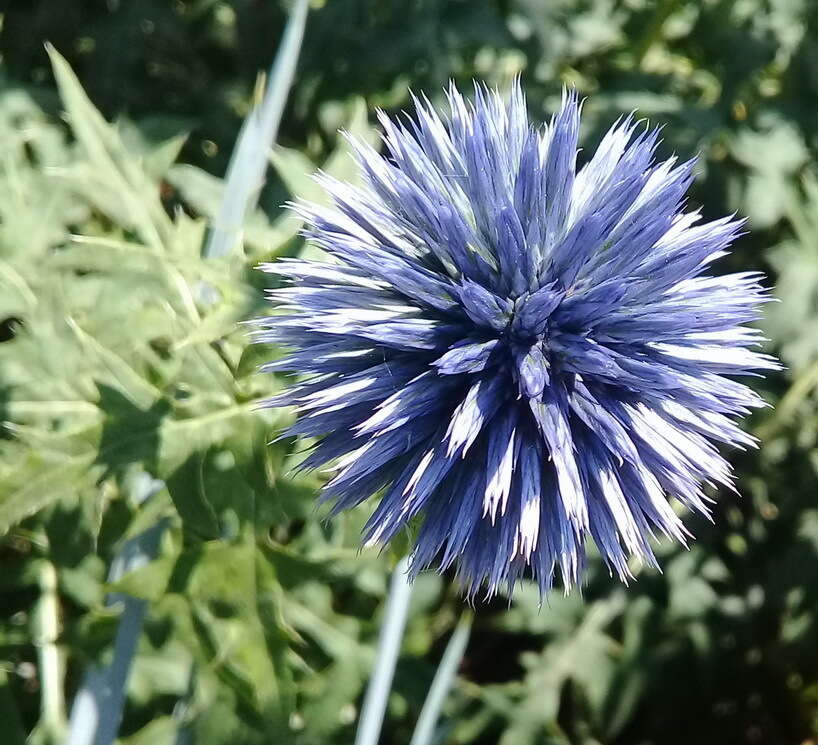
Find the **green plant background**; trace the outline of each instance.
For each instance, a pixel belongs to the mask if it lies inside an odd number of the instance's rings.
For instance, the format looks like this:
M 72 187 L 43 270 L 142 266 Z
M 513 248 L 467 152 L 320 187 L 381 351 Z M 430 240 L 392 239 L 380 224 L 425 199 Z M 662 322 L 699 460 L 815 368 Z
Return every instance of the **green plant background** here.
M 553 595 L 541 611 L 532 585 L 478 607 L 473 633 L 445 712 L 440 742 L 480 744 L 795 744 L 818 741 L 818 5 L 809 0 L 331 0 L 312 8 L 296 77 L 259 207 L 248 218 L 243 251 L 227 258 L 202 260 L 200 247 L 223 190 L 222 177 L 240 125 L 253 100 L 257 72 L 269 66 L 286 20 L 287 5 L 259 0 L 10 0 L 0 12 L 0 562 L 0 718 L 3 745 L 60 743 L 61 718 L 87 669 L 109 659 L 119 611 L 104 602 L 112 589 L 149 600 L 149 611 L 130 681 L 121 737 L 129 745 L 171 745 L 181 727 L 188 742 L 206 745 L 350 743 L 373 658 L 388 577 L 398 552 L 358 551 L 357 535 L 371 507 L 364 506 L 327 525 L 313 504 L 320 477 L 289 475 L 299 445 L 289 440 L 267 445 L 291 414 L 254 411 L 254 402 L 287 384 L 286 377 L 255 373 L 277 350 L 251 345 L 239 321 L 264 312 L 260 261 L 302 252 L 297 220 L 278 206 L 292 195 L 321 199 L 309 176 L 319 166 L 345 179 L 356 178 L 337 128 L 373 139 L 372 112 L 407 107 L 409 87 L 438 99 L 449 78 L 465 86 L 474 76 L 503 87 L 520 72 L 533 118 L 547 118 L 566 83 L 587 95 L 583 141 L 590 148 L 619 114 L 631 110 L 665 125 L 662 153 L 702 154 L 691 202 L 712 217 L 736 210 L 749 218 L 749 231 L 721 269 L 764 269 L 782 302 L 770 307 L 763 325 L 788 369 L 757 386 L 774 407 L 747 423 L 762 442 L 761 451 L 732 454 L 742 496 L 718 494 L 714 522 L 688 520 L 697 540 L 690 550 L 659 543 L 663 573 L 642 570 L 626 589 L 594 561 L 583 594 Z M 417 581 L 381 743 L 406 743 L 462 604 L 449 578 L 426 574 Z M 111 585 L 105 579 L 117 547 L 164 516 L 171 520 L 158 559 Z M 39 662 L 46 646 L 62 657 L 65 675 L 49 680 Z M 50 41 L 71 64 L 51 67 L 43 42 Z

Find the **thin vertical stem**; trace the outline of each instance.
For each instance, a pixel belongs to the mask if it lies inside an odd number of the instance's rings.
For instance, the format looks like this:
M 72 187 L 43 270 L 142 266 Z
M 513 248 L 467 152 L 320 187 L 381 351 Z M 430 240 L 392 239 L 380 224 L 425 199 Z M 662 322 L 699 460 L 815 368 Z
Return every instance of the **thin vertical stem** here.
M 406 622 L 411 592 L 411 586 L 408 579 L 408 559 L 404 558 L 397 565 L 392 576 L 383 624 L 379 637 L 374 668 L 363 704 L 355 741 L 355 745 L 376 745 L 380 734 L 397 659 Z
M 469 640 L 473 618 L 472 610 L 465 610 L 462 614 L 457 626 L 448 643 L 421 711 L 410 745 L 431 745 L 441 710 L 453 682 Z
M 57 574 L 54 565 L 48 561 L 42 561 L 39 568 L 40 599 L 38 604 L 36 616 L 35 643 L 37 647 L 41 693 L 41 710 L 39 726 L 47 740 L 57 741 L 61 739 L 65 726 L 65 704 L 63 696 L 63 663 L 57 642 L 59 634 L 59 608 L 57 592 Z
M 269 151 L 275 142 L 284 108 L 294 76 L 306 25 L 309 0 L 296 0 L 292 10 L 270 74 L 262 102 L 249 113 L 242 126 L 226 173 L 224 195 L 203 250 L 204 258 L 211 258 L 228 255 L 240 238 L 245 216 L 256 204 L 267 168 Z
M 111 745 L 116 738 L 122 714 L 128 677 L 140 634 L 147 605 L 144 600 L 117 594 L 109 596 L 108 604 L 120 603 L 124 605 L 115 639 L 112 660 L 110 666 L 89 670 L 72 706 L 70 728 L 67 745 Z M 158 552 L 161 537 L 169 521 L 163 519 L 143 533 L 126 542 L 112 563 L 108 581 L 115 582 L 126 574 L 151 561 Z

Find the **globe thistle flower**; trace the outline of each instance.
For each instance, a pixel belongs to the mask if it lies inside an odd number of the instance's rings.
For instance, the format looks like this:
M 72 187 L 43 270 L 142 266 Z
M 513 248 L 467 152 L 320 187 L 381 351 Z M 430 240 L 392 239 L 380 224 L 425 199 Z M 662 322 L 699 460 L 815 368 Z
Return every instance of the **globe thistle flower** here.
M 284 314 L 264 318 L 261 338 L 291 347 L 291 354 L 265 367 L 310 376 L 269 402 L 271 406 L 296 405 L 300 417 L 285 434 L 320 438 L 302 465 L 307 469 L 334 463 L 335 472 L 322 491 L 336 513 L 377 495 L 378 503 L 363 532 L 367 544 L 385 544 L 411 523 L 415 526 L 411 570 L 454 567 L 469 596 L 484 587 L 489 595 L 527 572 L 545 593 L 558 577 L 566 588 L 581 581 L 590 538 L 611 570 L 627 581 L 631 556 L 655 565 L 650 539 L 657 532 L 684 543 L 688 535 L 670 500 L 708 515 L 703 483 L 732 487 L 731 469 L 715 444 L 745 447 L 755 443 L 734 421 L 763 403 L 749 388 L 729 377 L 777 367 L 774 359 L 757 351 L 759 331 L 741 325 L 756 318 L 765 293 L 752 271 L 715 277 L 703 273 L 740 233 L 741 222 L 730 217 L 703 223 L 698 212 L 683 209 L 695 162 L 656 161 L 658 133 L 627 116 L 616 122 L 583 167 L 577 168 L 580 105 L 574 92 L 565 93 L 559 113 L 543 129 L 529 125 L 524 96 L 516 83 L 507 101 L 478 85 L 470 105 L 453 86 L 448 92 L 449 115 L 440 115 L 425 98 L 414 100 L 416 117 L 400 124 L 381 115 L 386 155 L 353 141 L 364 184 L 360 189 L 320 175 L 334 206 L 297 205 L 307 225 L 306 237 L 338 263 L 287 259 L 262 267 L 291 281 L 269 294 Z

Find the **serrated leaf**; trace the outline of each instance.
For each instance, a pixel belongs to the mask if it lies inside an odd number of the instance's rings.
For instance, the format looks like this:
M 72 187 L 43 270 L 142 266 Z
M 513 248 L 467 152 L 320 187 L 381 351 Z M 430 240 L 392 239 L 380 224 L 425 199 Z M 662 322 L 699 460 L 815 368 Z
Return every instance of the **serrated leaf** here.
M 90 101 L 67 62 L 51 45 L 47 47 L 63 103 L 66 108 L 73 132 L 87 154 L 93 170 L 84 169 L 84 178 L 92 177 L 104 194 L 117 200 L 104 202 L 125 224 L 132 227 L 148 245 L 159 249 L 171 225 L 159 198 L 157 185 L 130 156 L 115 129 L 105 121 Z
M 5 471 L 0 488 L 0 536 L 29 516 L 55 503 L 66 496 L 76 494 L 78 489 L 93 482 L 95 475 L 91 468 L 96 458 L 95 450 L 87 450 L 84 454 L 60 458 L 36 452 L 27 448 L 19 448 L 14 469 Z
M 137 407 L 146 409 L 153 405 L 161 396 L 160 392 L 152 385 L 119 355 L 103 346 L 92 336 L 84 331 L 71 317 L 65 321 L 76 336 L 78 341 L 87 354 L 96 357 L 106 373 L 105 377 L 127 398 Z

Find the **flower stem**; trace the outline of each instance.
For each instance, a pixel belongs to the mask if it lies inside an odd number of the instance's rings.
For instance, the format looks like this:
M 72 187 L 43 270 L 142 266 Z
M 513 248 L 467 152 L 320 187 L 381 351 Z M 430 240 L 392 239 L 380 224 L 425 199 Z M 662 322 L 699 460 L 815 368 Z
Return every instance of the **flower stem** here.
M 123 710 L 128 676 L 139 638 L 147 605 L 145 600 L 122 595 L 112 595 L 108 600 L 108 605 L 121 602 L 124 606 L 115 638 L 112 661 L 108 667 L 91 669 L 86 675 L 81 688 L 76 695 L 72 708 L 69 734 L 66 745 L 111 745 L 116 738 Z M 161 537 L 168 523 L 167 519 L 163 519 L 143 533 L 126 542 L 112 563 L 108 581 L 115 582 L 127 573 L 146 564 L 154 558 L 158 552 Z
M 458 623 L 448 643 L 421 711 L 410 745 L 431 745 L 441 710 L 453 682 L 467 645 L 470 635 L 473 618 L 473 612 L 467 608 L 462 614 Z
M 308 0 L 295 0 L 270 75 L 262 101 L 246 118 L 232 153 L 225 180 L 224 196 L 203 250 L 204 258 L 214 258 L 228 255 L 239 240 L 246 215 L 256 205 L 268 163 L 268 154 L 275 141 L 284 108 L 294 76 L 304 34 L 309 5 Z
M 385 616 L 378 642 L 375 666 L 364 700 L 355 741 L 355 745 L 376 745 L 381 729 L 407 616 L 411 591 L 411 586 L 408 579 L 408 559 L 404 558 L 397 565 L 393 572 L 386 607 Z
M 65 704 L 63 696 L 63 680 L 64 668 L 57 642 L 59 634 L 59 611 L 57 591 L 57 572 L 52 562 L 44 561 L 40 564 L 39 573 L 40 599 L 38 605 L 36 617 L 35 643 L 37 647 L 41 693 L 41 709 L 39 726 L 46 741 L 55 742 L 61 740 L 65 724 Z

